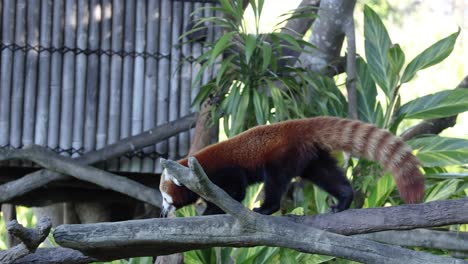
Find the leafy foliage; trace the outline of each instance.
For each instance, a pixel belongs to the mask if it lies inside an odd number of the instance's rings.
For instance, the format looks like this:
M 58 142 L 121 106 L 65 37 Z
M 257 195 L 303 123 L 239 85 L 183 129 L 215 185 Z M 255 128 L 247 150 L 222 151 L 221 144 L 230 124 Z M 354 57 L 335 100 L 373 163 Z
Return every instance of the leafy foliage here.
M 199 59 L 203 68 L 218 61 L 219 56 L 224 56 L 220 63 L 218 74 L 214 80 L 202 87 L 193 104 L 200 104 L 209 97 L 214 97 L 218 105 L 214 111 L 215 119 L 223 116 L 227 135 L 231 136 L 251 126 L 298 117 L 324 115 L 347 116 L 347 99 L 333 79 L 309 72 L 299 67 L 286 66 L 296 62 L 294 58 L 285 57 L 283 52 L 286 48 L 301 52 L 307 44 L 286 34 L 274 33 L 263 35 L 246 31 L 238 1 L 236 5 L 227 0 L 223 0 L 217 10 L 224 12 L 227 16 L 206 19 L 226 29 L 225 35 L 213 44 L 212 48 Z M 366 6 L 364 12 L 365 58 L 357 58 L 357 94 L 359 119 L 395 133 L 404 119 L 422 119 L 451 116 L 468 110 L 467 90 L 448 90 L 418 98 L 400 106 L 401 98 L 400 90 L 403 84 L 413 80 L 417 72 L 440 62 L 451 53 L 459 32 L 454 33 L 430 46 L 407 63 L 407 57 L 399 44 L 393 42 L 381 19 L 370 7 Z M 428 176 L 426 183 L 426 201 L 466 196 L 468 192 L 468 176 L 460 168 L 468 163 L 468 140 L 432 136 L 413 139 L 409 143 L 422 163 L 423 169 Z M 192 263 L 200 262 L 207 263 L 232 263 L 320 263 L 332 260 L 341 262 L 333 257 L 305 254 L 286 249 L 263 247 L 248 248 L 222 248 L 188 252 L 185 259 Z M 362 159 L 350 159 L 347 171 L 355 186 L 364 196 L 356 206 L 375 207 L 401 203 L 392 176 L 384 172 L 378 164 Z M 296 214 L 310 214 L 328 212 L 330 199 L 327 193 L 309 183 L 303 183 L 303 193 L 295 196 L 297 200 L 281 211 Z M 250 208 L 258 206 L 262 186 L 249 187 L 244 204 Z M 257 27 L 264 1 L 258 1 L 253 5 Z M 196 211 L 192 208 L 181 211 L 181 215 L 194 215 Z M 335 154 L 338 160 L 346 160 L 339 154 Z M 384 97 L 379 97 L 379 88 Z
M 242 1 L 231 1 L 225 0 L 220 2 L 220 6 L 212 8 L 225 14 L 221 17 L 208 17 L 200 20 L 196 31 L 210 23 L 222 28 L 224 32 L 223 36 L 214 42 L 209 50 L 196 59 L 201 65 L 201 69 L 195 79 L 195 83 L 199 82 L 204 69 L 216 62 L 222 57 L 216 78 L 201 87 L 197 97 L 193 100 L 193 105 L 199 105 L 210 97 L 214 97 L 213 120 L 224 117 L 225 123 L 224 127 L 227 135 L 231 136 L 258 124 L 265 124 L 299 116 L 305 116 L 303 104 L 296 97 L 305 97 L 304 88 L 312 79 L 306 74 L 306 70 L 299 67 L 289 67 L 297 62 L 297 58 L 288 56 L 287 52 L 303 52 L 305 47 L 311 47 L 310 43 L 281 32 L 274 32 L 267 34 L 259 34 L 259 22 L 264 1 L 250 1 L 255 16 L 255 32 L 248 32 L 243 19 Z M 306 12 L 301 12 L 299 17 L 311 14 Z
M 405 115 L 405 118 L 410 119 L 423 119 L 438 118 L 456 115 L 463 112 L 468 111 L 468 89 L 457 89 L 455 90 L 447 90 L 421 97 L 407 103 L 400 108 L 398 115 Z
M 431 136 L 414 139 L 407 142 L 416 151 L 416 155 L 425 167 L 436 167 L 468 164 L 468 140 L 457 138 L 449 138 L 437 136 Z

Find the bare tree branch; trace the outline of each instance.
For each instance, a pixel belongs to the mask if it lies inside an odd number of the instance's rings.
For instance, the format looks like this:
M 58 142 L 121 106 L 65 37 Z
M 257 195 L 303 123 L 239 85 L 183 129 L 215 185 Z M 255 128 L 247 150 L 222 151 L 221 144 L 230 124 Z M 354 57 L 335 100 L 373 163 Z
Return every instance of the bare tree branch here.
M 354 235 L 357 237 L 368 239 L 388 244 L 403 246 L 419 247 L 428 248 L 447 250 L 468 252 L 468 233 L 464 232 L 444 231 L 440 231 L 424 229 L 413 229 L 415 230 L 395 231 L 385 231 L 366 234 Z
M 13 204 L 1 204 L 1 209 L 5 223 L 7 223 L 13 220 L 16 220 L 16 206 Z M 7 246 L 10 248 L 20 243 L 21 242 L 17 240 L 13 234 L 9 233 L 7 235 Z
M 340 53 L 345 35 L 344 28 L 344 24 L 350 22 L 346 16 L 350 16 L 352 18 L 355 2 L 355 0 L 349 0 L 345 1 L 341 0 L 322 0 L 320 3 L 320 7 L 318 13 L 318 17 L 315 21 L 312 28 L 313 33 L 308 41 L 317 48 L 306 52 L 302 53 L 299 58 L 303 65 L 302 66 L 310 68 L 313 72 L 325 72 L 323 71 L 334 73 L 338 71 L 337 69 L 331 69 L 332 66 L 341 63 Z
M 134 151 L 159 142 L 168 138 L 178 133 L 189 129 L 194 126 L 197 114 L 191 114 L 177 120 L 158 126 L 153 129 L 144 132 L 138 135 L 132 136 L 96 151 L 87 153 L 80 157 L 76 158 L 76 162 L 83 165 L 92 164 L 120 156 L 128 152 Z M 53 181 L 68 179 L 70 177 L 58 173 L 45 170 L 41 170 L 29 174 L 17 180 L 9 182 L 0 186 L 0 203 L 8 201 L 17 196 L 21 195 L 45 185 Z
M 302 36 L 309 30 L 316 18 L 317 17 L 310 15 L 312 16 L 306 17 L 302 17 L 299 19 L 292 19 L 287 22 L 283 30 L 282 31 L 283 33 L 296 34 L 296 38 Z M 301 8 L 302 9 L 310 7 L 317 7 L 317 11 L 320 3 L 320 0 L 302 0 L 301 2 L 295 11 L 294 15 L 293 16 L 298 13 L 296 12 L 301 12 Z M 297 57 L 300 54 L 290 54 L 286 53 L 286 54 Z M 300 35 L 298 36 L 297 35 L 298 33 Z
M 261 215 L 246 209 L 209 181 L 205 174 L 199 172 L 199 165 L 191 158 L 189 169 L 172 162 L 162 162 L 180 182 L 234 216 L 226 215 L 169 219 L 157 219 L 83 225 L 61 225 L 54 231 L 54 238 L 60 245 L 76 249 L 101 259 L 115 259 L 124 257 L 174 253 L 194 249 L 198 249 L 216 246 L 227 246 L 242 247 L 262 245 L 291 248 L 302 252 L 332 255 L 368 263 L 467 263 L 462 261 L 409 250 L 398 247 L 385 245 L 367 240 L 344 236 L 317 229 L 305 221 L 298 221 L 298 217 L 278 217 Z M 370 221 L 385 226 L 385 220 L 391 216 L 369 218 L 370 211 L 381 209 L 378 213 L 387 213 L 388 208 L 353 210 L 355 215 L 347 218 L 347 223 L 353 223 L 356 217 L 361 217 L 360 222 Z M 441 201 L 433 203 L 414 205 L 412 209 L 421 214 L 427 210 L 440 209 Z M 400 218 L 400 224 L 415 214 L 407 216 L 396 211 L 389 210 L 393 218 Z M 457 212 L 466 211 L 467 202 L 463 198 Z M 341 223 L 341 230 L 348 233 L 354 226 Z M 344 213 L 330 214 L 329 220 L 333 223 L 333 216 L 340 219 L 339 215 Z M 422 214 L 427 224 L 433 220 L 427 214 Z M 450 219 L 452 210 L 447 211 L 447 218 Z M 406 213 L 406 208 L 399 212 Z M 457 201 L 442 201 L 446 202 L 459 202 Z
M 37 249 L 35 253 L 30 254 L 18 259 L 10 264 L 25 264 L 38 263 L 57 264 L 61 264 L 65 263 L 70 264 L 85 264 L 98 261 L 97 259 L 83 255 L 82 253 L 76 250 L 66 248 L 58 247 L 53 248 L 41 248 Z
M 33 146 L 18 150 L 0 149 L 0 160 L 5 160 L 18 159 L 32 161 L 47 169 L 72 176 L 78 179 L 93 183 L 107 189 L 110 189 L 127 195 L 157 207 L 160 207 L 162 201 L 158 190 L 147 187 L 146 186 L 122 176 L 117 175 L 86 165 L 80 165 L 75 161 L 67 157 L 59 155 L 54 152 L 42 147 L 33 145 Z
M 449 117 L 425 120 L 418 124 L 408 129 L 401 134 L 401 138 L 404 140 L 408 140 L 417 136 L 427 134 L 438 134 L 447 128 L 454 126 L 456 123 L 457 115 Z M 462 88 L 468 89 L 468 75 L 462 81 L 455 89 L 464 89 Z
M 353 14 L 354 8 L 350 8 L 352 9 L 345 11 L 348 13 L 345 17 L 347 20 L 343 26 L 343 29 L 346 35 L 347 41 L 347 53 L 346 60 L 347 58 L 346 69 L 347 77 L 346 81 L 346 85 L 348 101 L 348 117 L 354 119 L 358 119 L 357 95 L 356 86 L 357 79 L 356 68 L 356 46 L 355 31 L 354 18 Z
M 434 227 L 455 224 L 461 224 L 468 223 L 468 198 L 462 198 L 464 199 L 437 201 L 420 204 L 407 204 L 399 206 L 395 206 L 379 208 L 357 209 L 351 209 L 335 214 L 322 214 L 306 217 L 293 217 L 297 222 L 333 232 L 348 235 L 375 232 L 387 230 L 402 230 L 425 227 Z
M 34 252 L 42 241 L 44 241 L 50 231 L 52 224 L 49 218 L 41 218 L 38 223 L 36 229 L 30 229 L 26 228 L 19 224 L 16 220 L 10 221 L 7 225 L 7 230 L 21 241 L 21 243 L 6 251 L 0 252 L 0 263 L 10 263 L 27 255 Z

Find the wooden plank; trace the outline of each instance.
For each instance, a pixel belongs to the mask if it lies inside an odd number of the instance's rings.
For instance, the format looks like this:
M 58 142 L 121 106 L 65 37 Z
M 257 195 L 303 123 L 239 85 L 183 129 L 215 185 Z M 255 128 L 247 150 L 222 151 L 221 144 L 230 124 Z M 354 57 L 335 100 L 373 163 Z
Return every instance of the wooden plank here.
M 87 64 L 86 93 L 84 135 L 84 141 L 83 145 L 85 153 L 96 149 L 96 128 L 98 104 L 99 80 L 99 56 L 95 53 L 91 53 L 88 57 Z M 99 0 L 90 0 L 90 12 L 88 38 L 88 48 L 93 51 L 98 50 L 99 48 L 100 34 L 100 24 L 103 18 L 101 11 L 102 7 Z M 105 55 L 100 55 L 103 57 L 108 57 Z
M 131 131 L 133 136 L 142 132 L 143 125 L 144 89 L 144 82 L 145 60 L 142 56 L 137 56 L 135 59 L 133 78 L 133 95 L 132 110 Z M 145 1 L 139 0 L 136 3 L 136 22 L 134 30 L 135 34 L 135 53 L 143 53 L 145 49 L 146 29 L 145 25 L 146 21 L 146 5 Z M 142 170 L 142 160 L 138 156 L 131 159 L 131 166 L 130 171 L 134 171 L 137 172 Z
M 12 76 L 13 52 L 8 49 L 3 49 L 0 54 L 1 58 L 0 73 L 0 83 L 2 84 L 0 87 L 0 147 L 9 144 L 10 138 L 9 132 L 10 128 L 10 104 Z M 14 43 L 15 16 L 15 5 L 16 1 L 12 0 L 3 1 L 1 16 L 1 37 L 3 42 L 7 45 Z
M 48 146 L 52 148 L 56 148 L 59 146 L 60 128 L 60 106 L 62 87 L 62 70 L 63 54 L 59 52 L 55 52 L 52 54 L 51 65 L 50 88 L 49 120 L 48 129 Z M 52 47 L 60 47 L 63 45 L 64 13 L 64 1 L 54 1 L 53 4 L 52 33 Z
M 72 148 L 77 151 L 83 148 L 84 125 L 85 119 L 86 83 L 87 75 L 86 77 L 87 69 L 86 71 L 87 63 L 87 56 L 83 53 L 76 54 L 75 81 L 75 90 L 73 106 L 73 123 Z M 76 47 L 80 50 L 84 50 L 87 48 L 89 16 L 89 6 L 87 0 L 78 0 L 78 16 L 76 28 Z M 76 151 L 71 157 L 76 157 L 80 155 Z
M 63 70 L 61 103 L 60 130 L 59 147 L 64 150 L 70 150 L 72 146 L 73 112 L 74 95 L 75 85 L 75 54 L 72 52 L 66 52 L 63 57 Z M 75 0 L 66 0 L 65 5 L 65 12 L 64 45 L 68 48 L 76 48 L 76 36 L 77 14 L 77 4 Z M 66 152 L 62 152 L 63 155 L 70 155 Z
M 34 143 L 43 146 L 47 146 L 47 135 L 49 116 L 49 89 L 51 58 L 51 53 L 48 51 L 43 51 L 39 53 L 39 69 L 37 93 L 38 93 L 37 104 Z M 51 47 L 52 14 L 53 3 L 49 0 L 41 0 L 40 31 L 40 37 L 39 44 L 43 47 Z
M 131 124 L 133 88 L 134 60 L 133 56 L 127 55 L 123 58 L 122 92 L 121 115 L 120 138 L 125 138 L 131 135 Z M 124 36 L 124 51 L 130 54 L 135 51 L 135 1 L 125 1 L 125 13 L 130 15 L 125 15 Z M 130 159 L 123 157 L 120 160 L 120 169 L 124 171 L 130 171 Z
M 157 91 L 156 80 L 158 69 L 157 59 L 153 57 L 149 57 L 146 59 L 144 91 L 144 105 L 143 124 L 143 128 L 145 131 L 151 129 L 156 125 L 157 101 Z M 148 6 L 146 38 L 146 52 L 155 56 L 159 46 L 158 40 L 159 36 L 160 0 L 148 0 Z M 147 158 L 143 159 L 143 171 L 154 172 L 154 160 Z M 154 146 L 151 146 L 143 149 L 145 153 L 153 153 L 155 150 Z

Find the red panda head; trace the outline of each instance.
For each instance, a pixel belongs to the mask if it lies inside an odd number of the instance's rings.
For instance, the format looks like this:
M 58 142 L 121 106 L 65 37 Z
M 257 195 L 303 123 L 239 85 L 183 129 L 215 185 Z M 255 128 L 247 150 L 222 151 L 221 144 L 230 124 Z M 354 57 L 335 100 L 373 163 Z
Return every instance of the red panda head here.
M 165 169 L 164 169 L 161 175 L 160 184 L 159 188 L 162 195 L 163 201 L 161 211 L 161 216 L 166 217 L 168 213 L 172 213 L 177 209 L 195 202 L 197 198 L 197 195 L 184 186 L 180 184 L 178 180 Z

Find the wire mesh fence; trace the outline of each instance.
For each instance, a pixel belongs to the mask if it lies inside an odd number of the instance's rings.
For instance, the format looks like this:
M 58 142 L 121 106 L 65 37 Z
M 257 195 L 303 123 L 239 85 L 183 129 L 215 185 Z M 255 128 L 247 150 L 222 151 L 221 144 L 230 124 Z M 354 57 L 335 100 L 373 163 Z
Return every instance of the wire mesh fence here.
M 200 84 L 191 83 L 201 66 L 194 59 L 207 49 L 202 42 L 187 43 L 179 38 L 195 18 L 214 15 L 211 10 L 201 8 L 213 6 L 217 1 L 187 0 L 34 0 L 0 0 L 0 147 L 19 148 L 31 144 L 39 144 L 64 155 L 75 157 L 107 145 L 186 115 L 192 111 L 191 102 Z M 158 144 L 108 162 L 107 168 L 117 171 L 154 172 L 160 170 L 157 160 L 160 156 L 176 159 L 187 154 L 190 142 L 190 132 L 187 131 Z M 207 41 L 215 39 L 221 32 L 214 28 L 207 31 Z M 210 68 L 205 70 L 202 82 L 208 82 L 216 69 Z

